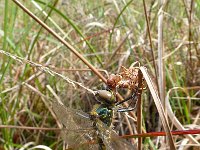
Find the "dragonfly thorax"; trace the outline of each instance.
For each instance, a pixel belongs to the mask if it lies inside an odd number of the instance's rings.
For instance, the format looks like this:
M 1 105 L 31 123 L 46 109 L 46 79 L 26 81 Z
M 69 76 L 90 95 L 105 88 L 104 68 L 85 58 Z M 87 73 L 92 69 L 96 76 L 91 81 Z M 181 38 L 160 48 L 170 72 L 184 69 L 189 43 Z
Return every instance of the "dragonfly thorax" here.
M 109 127 L 110 126 L 111 126 L 113 114 L 113 112 L 112 108 L 108 107 L 108 105 L 104 104 L 98 104 L 94 105 L 94 106 L 91 112 L 90 113 L 93 119 L 99 119 L 105 124 Z

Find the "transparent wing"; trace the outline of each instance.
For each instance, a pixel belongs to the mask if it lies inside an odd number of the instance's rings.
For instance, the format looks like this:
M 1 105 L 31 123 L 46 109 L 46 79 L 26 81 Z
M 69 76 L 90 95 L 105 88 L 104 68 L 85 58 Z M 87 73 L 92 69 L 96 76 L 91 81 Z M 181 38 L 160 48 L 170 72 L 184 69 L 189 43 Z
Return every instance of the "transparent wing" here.
M 57 102 L 53 102 L 52 104 L 53 110 L 55 113 L 59 121 L 64 125 L 66 129 L 62 131 L 62 137 L 65 142 L 69 145 L 69 148 L 78 149 L 98 149 L 98 144 L 90 144 L 87 142 L 91 141 L 96 140 L 95 138 L 97 137 L 96 132 L 93 127 L 93 123 L 90 119 L 88 114 L 81 111 L 76 110 L 71 108 L 68 108 L 61 104 Z M 72 148 L 75 147 L 77 148 Z
M 103 141 L 104 145 L 105 145 L 107 150 L 116 150 L 120 149 L 127 150 L 136 150 L 137 148 L 129 143 L 129 142 L 124 139 L 120 139 L 117 137 L 119 137 L 117 133 L 113 130 L 111 129 L 113 128 L 109 127 L 99 120 L 98 122 L 97 120 L 97 127 L 100 133 L 100 136 Z
M 128 150 L 137 150 L 137 149 L 136 145 L 133 145 L 124 139 L 116 139 L 119 137 L 117 133 L 113 131 L 111 133 L 112 140 L 111 138 L 111 147 L 115 150 L 119 149 Z
M 70 129 L 75 130 L 81 128 L 79 129 L 87 128 L 91 128 L 93 126 L 93 122 L 90 119 L 88 114 L 84 112 L 70 108 L 67 107 L 63 105 L 58 102 L 54 102 L 52 103 L 53 109 L 59 120 L 62 124 L 64 124 L 67 129 Z
M 52 102 L 53 109 L 60 122 L 65 126 L 66 130 L 63 130 L 62 133 L 63 140 L 69 145 L 69 149 L 75 149 L 88 150 L 86 149 L 94 150 L 99 149 L 99 144 L 94 144 L 94 141 L 97 141 L 97 136 L 101 138 L 103 142 L 106 147 L 106 150 L 119 150 L 117 149 L 131 150 L 135 148 L 125 140 L 123 139 L 117 139 L 118 135 L 116 134 L 114 130 L 113 130 L 102 122 L 101 120 L 97 119 L 96 126 L 98 130 L 98 136 L 96 131 L 93 126 L 93 121 L 91 120 L 90 119 L 88 114 L 71 108 L 66 107 L 63 105 L 57 102 Z

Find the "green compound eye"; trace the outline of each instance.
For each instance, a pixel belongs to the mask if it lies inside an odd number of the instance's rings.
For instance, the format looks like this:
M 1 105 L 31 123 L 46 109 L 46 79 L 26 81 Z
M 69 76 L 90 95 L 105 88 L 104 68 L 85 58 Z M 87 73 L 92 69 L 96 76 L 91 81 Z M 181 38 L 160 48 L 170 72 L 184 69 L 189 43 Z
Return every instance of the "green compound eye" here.
M 112 92 L 105 90 L 98 90 L 96 94 L 97 97 L 101 100 L 102 100 L 107 103 L 114 103 L 114 94 L 113 96 Z

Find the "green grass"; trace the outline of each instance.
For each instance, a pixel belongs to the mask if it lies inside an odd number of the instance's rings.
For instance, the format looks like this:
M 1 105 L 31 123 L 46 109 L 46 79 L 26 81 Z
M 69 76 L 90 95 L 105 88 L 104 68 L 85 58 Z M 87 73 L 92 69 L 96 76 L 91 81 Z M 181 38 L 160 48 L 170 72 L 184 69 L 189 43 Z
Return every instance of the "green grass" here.
M 96 103 L 95 99 L 85 89 L 90 89 L 94 90 L 101 89 L 105 85 L 92 71 L 88 70 L 86 65 L 65 47 L 47 31 L 45 30 L 13 2 L 6 0 L 0 2 L 0 45 L 0 49 L 13 55 L 29 60 L 34 63 L 29 64 L 21 58 L 22 63 L 18 62 L 20 58 L 13 57 L 0 53 L 0 125 L 8 125 L 52 128 L 57 127 L 55 119 L 52 115 L 50 101 L 55 98 L 47 87 L 48 84 L 52 89 L 67 106 L 80 109 L 86 112 L 91 110 L 92 105 Z M 46 16 L 32 1 L 21 1 L 23 5 L 32 12 L 75 48 L 84 57 L 97 69 L 104 69 L 110 74 L 119 72 L 121 66 L 129 67 L 134 62 L 139 61 L 142 66 L 146 66 L 154 81 L 155 77 L 150 45 L 142 1 L 131 0 L 111 1 L 71 0 L 64 3 L 57 0 L 34 0 L 46 14 Z M 199 98 L 199 87 L 195 88 L 200 85 L 199 74 L 199 36 L 200 1 L 194 1 L 191 23 L 188 20 L 185 5 L 182 1 L 169 1 L 164 8 L 163 30 L 164 56 L 169 56 L 164 59 L 164 76 L 165 94 L 175 87 L 182 87 L 186 91 L 180 90 L 172 90 L 170 94 L 170 103 L 172 108 L 182 125 L 199 125 L 200 120 L 194 123 L 194 118 L 198 115 L 200 104 L 198 100 L 180 99 L 183 97 Z M 36 142 L 31 147 L 38 145 L 45 145 L 53 149 L 61 149 L 62 145 L 62 141 L 59 132 L 51 131 L 43 131 L 1 128 L 0 131 L 0 148 L 5 149 L 20 148 L 30 142 Z M 148 90 L 143 92 L 144 114 L 143 122 L 146 131 L 152 131 L 158 128 L 158 118 L 156 110 Z M 157 56 L 158 21 L 159 5 L 157 1 L 149 0 L 146 4 L 148 16 L 150 19 L 150 27 L 153 49 L 156 60 Z M 146 138 L 142 143 L 147 147 L 158 149 L 155 138 Z M 76 86 L 76 89 L 71 83 L 67 82 L 67 78 L 80 83 L 85 87 Z M 36 63 L 48 67 L 50 70 L 36 66 Z M 135 122 L 130 119 L 132 128 L 135 128 Z M 178 129 L 168 120 L 173 130 Z M 182 42 L 182 46 L 176 50 L 176 49 Z M 179 140 L 185 140 L 180 135 Z M 191 44 L 187 41 L 192 38 Z M 56 72 L 64 76 L 56 75 Z M 111 31 L 102 32 L 109 29 Z M 189 30 L 191 30 L 191 35 L 189 35 Z M 124 133 L 129 133 L 127 129 Z M 128 126 L 124 123 L 125 128 Z M 105 73 L 101 73 L 106 77 Z M 189 29 L 189 22 L 191 29 Z

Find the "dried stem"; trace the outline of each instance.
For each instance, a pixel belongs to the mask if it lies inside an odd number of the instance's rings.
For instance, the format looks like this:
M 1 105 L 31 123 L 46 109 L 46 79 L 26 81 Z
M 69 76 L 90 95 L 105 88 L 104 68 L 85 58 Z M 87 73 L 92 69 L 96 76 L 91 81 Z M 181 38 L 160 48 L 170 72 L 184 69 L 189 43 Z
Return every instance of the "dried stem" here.
M 137 130 L 138 134 L 141 134 L 142 132 L 142 102 L 141 98 L 142 92 L 142 80 L 143 76 L 141 70 L 139 70 L 138 73 L 138 93 L 137 98 L 138 96 L 137 109 Z M 138 140 L 138 150 L 142 150 L 142 137 L 139 137 Z
M 105 84 L 107 82 L 106 78 L 102 76 L 102 74 L 92 65 L 77 51 L 76 50 L 74 47 L 67 42 L 60 36 L 48 26 L 43 22 L 36 16 L 25 7 L 17 0 L 12 0 L 22 9 L 32 18 L 37 22 L 50 33 L 56 38 L 63 44 L 81 60 L 98 76 Z
M 146 5 L 145 0 L 143 0 L 143 3 L 145 15 L 147 26 L 148 33 L 150 46 L 151 48 L 151 54 L 153 58 L 153 64 L 155 72 L 156 81 L 157 85 L 158 90 L 159 88 L 158 80 L 157 73 L 157 69 L 156 65 L 155 58 L 153 50 L 153 46 L 151 36 L 149 22 L 147 14 Z

